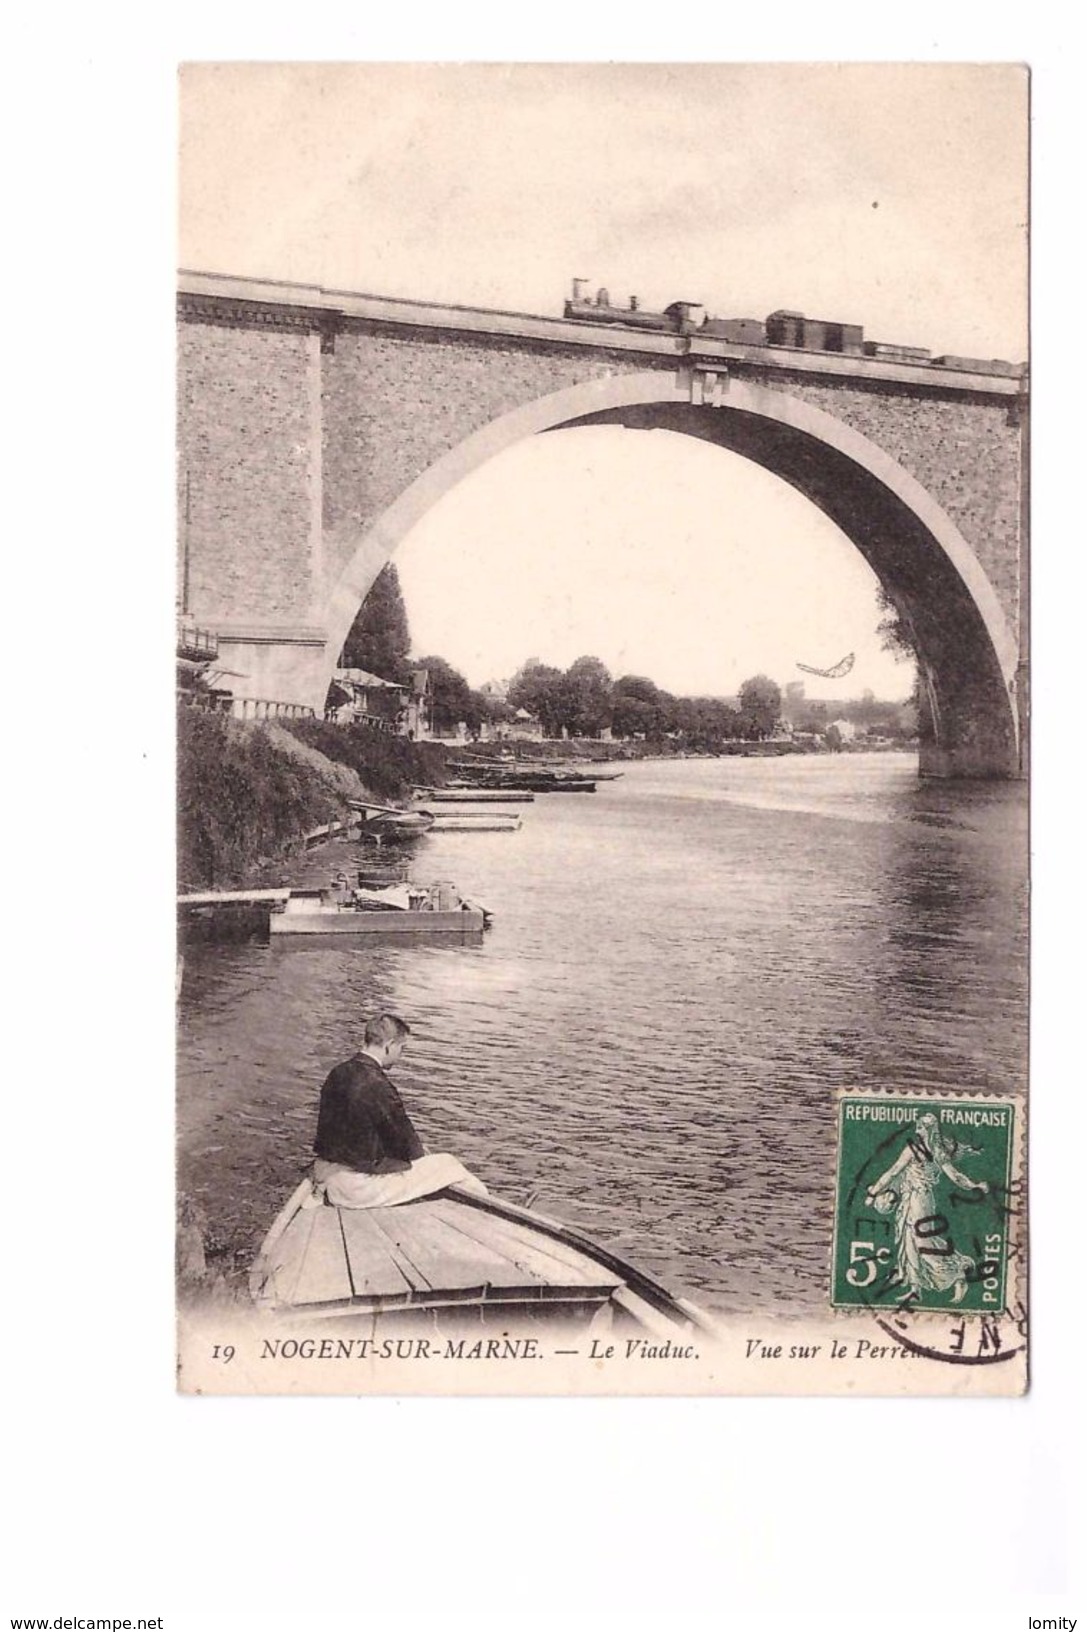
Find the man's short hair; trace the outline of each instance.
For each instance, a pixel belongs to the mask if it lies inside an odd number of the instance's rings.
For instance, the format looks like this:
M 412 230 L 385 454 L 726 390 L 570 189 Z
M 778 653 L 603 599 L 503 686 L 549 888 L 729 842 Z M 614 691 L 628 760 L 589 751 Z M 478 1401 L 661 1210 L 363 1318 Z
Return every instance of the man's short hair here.
M 367 1021 L 363 1038 L 368 1046 L 389 1044 L 404 1039 L 410 1032 L 410 1026 L 397 1015 L 390 1013 L 383 1013 Z

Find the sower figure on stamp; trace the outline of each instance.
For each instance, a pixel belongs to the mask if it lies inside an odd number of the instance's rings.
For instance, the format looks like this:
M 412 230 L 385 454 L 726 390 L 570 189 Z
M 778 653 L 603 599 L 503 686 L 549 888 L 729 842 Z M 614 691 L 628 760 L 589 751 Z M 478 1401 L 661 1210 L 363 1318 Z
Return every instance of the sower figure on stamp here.
M 486 1194 L 486 1187 L 453 1156 L 446 1153 L 427 1154 L 386 1068 L 400 1059 L 411 1028 L 399 1016 L 384 1013 L 366 1022 L 362 1049 L 331 1072 L 321 1089 L 313 1173 L 313 1200 L 353 1209 L 389 1206 L 427 1196 L 454 1184 L 475 1194 Z
M 968 1177 L 954 1162 L 960 1148 L 964 1154 L 974 1153 L 966 1146 L 958 1147 L 945 1139 L 936 1116 L 928 1112 L 917 1118 L 910 1139 L 890 1168 L 867 1189 L 866 1201 L 880 1213 L 895 1213 L 896 1280 L 906 1288 L 905 1296 L 951 1292 L 951 1303 L 958 1304 L 966 1294 L 969 1275 L 976 1269 L 975 1259 L 955 1249 L 943 1233 L 948 1223 L 938 1211 L 936 1196 L 941 1178 L 964 1192 L 988 1193 L 988 1183 Z

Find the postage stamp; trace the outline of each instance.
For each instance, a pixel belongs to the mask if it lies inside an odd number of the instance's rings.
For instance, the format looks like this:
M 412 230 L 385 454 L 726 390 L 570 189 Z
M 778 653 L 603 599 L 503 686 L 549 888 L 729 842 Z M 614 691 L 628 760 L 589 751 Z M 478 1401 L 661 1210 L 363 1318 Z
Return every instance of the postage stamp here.
M 831 1277 L 831 1305 L 836 1309 L 881 1312 L 898 1337 L 916 1343 L 916 1317 L 935 1312 L 954 1317 L 936 1349 L 924 1342 L 922 1351 L 960 1360 L 999 1359 L 1010 1346 L 1000 1329 L 1011 1317 L 1017 1329 L 1025 1324 L 1017 1279 L 1022 1211 L 1022 1109 L 1013 1098 L 850 1091 L 839 1096 L 835 1186 L 835 1232 Z

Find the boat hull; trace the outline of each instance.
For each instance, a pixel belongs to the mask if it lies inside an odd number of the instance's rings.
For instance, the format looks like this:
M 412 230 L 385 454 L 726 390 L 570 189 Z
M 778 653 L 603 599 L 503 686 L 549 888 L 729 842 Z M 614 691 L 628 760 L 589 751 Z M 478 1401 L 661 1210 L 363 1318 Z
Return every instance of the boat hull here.
M 475 1327 L 493 1318 L 505 1333 L 520 1323 L 593 1326 L 594 1331 L 616 1324 L 661 1335 L 712 1329 L 710 1318 L 601 1246 L 563 1224 L 493 1197 L 478 1197 L 453 1186 L 433 1196 L 392 1207 L 349 1209 L 318 1202 L 308 1178 L 298 1187 L 270 1229 L 250 1275 L 250 1292 L 259 1309 L 281 1318 L 333 1318 L 344 1323 L 381 1320 L 400 1325 L 420 1321 L 441 1326 L 468 1319 Z
M 479 936 L 486 923 L 484 912 L 478 910 L 432 911 L 358 911 L 348 908 L 316 907 L 308 910 L 288 911 L 272 914 L 270 921 L 271 935 L 324 935 L 375 936 L 398 935 Z

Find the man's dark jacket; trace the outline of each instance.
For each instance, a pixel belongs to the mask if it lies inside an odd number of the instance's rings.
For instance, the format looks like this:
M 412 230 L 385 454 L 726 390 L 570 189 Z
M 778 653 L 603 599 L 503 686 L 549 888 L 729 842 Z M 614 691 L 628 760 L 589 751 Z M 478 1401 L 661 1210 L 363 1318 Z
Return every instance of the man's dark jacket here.
M 424 1148 L 406 1112 L 396 1088 L 376 1061 L 359 1053 L 332 1071 L 322 1087 L 314 1149 L 317 1156 L 359 1172 L 374 1173 L 400 1169 L 424 1154 Z

